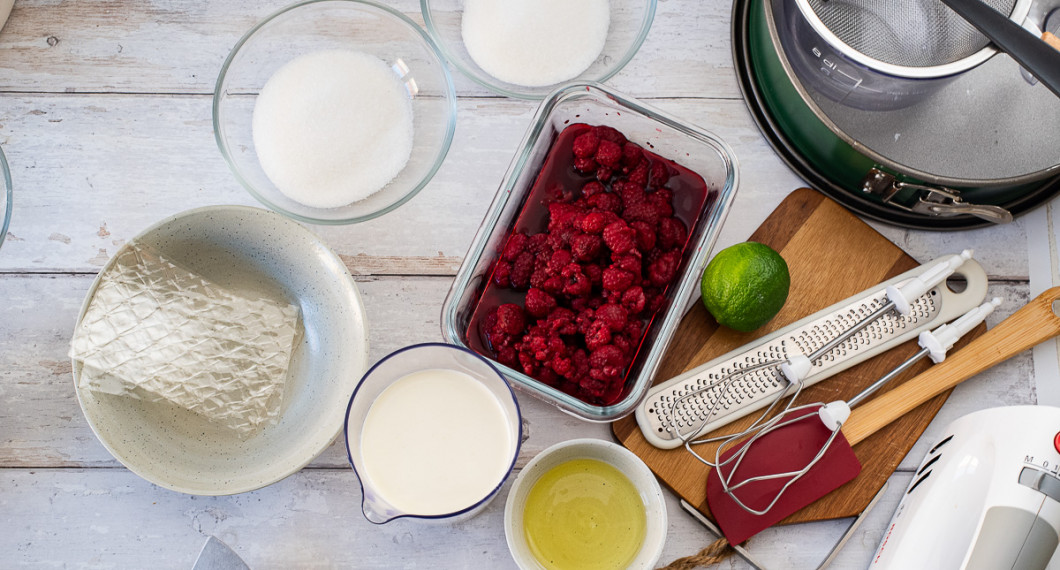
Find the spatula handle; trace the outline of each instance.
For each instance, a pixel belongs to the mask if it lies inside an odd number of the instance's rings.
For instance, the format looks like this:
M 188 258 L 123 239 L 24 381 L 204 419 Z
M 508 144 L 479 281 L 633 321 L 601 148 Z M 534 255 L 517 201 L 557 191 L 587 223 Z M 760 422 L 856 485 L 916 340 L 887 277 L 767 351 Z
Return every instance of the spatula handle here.
M 854 410 L 841 430 L 851 445 L 856 444 L 938 394 L 983 371 L 1031 347 L 1060 334 L 1060 318 L 1053 309 L 1054 302 L 1060 301 L 1060 287 L 1054 287 L 1044 292 L 996 326 L 941 362 L 899 386 L 863 404 Z

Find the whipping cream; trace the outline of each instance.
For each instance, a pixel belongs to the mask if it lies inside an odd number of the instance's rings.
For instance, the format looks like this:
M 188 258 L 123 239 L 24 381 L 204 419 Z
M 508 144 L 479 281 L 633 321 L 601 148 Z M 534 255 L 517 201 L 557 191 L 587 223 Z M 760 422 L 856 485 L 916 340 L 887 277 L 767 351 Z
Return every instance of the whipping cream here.
M 413 143 L 413 110 L 405 86 L 385 62 L 369 54 L 347 50 L 323 50 L 295 58 L 280 68 L 269 78 L 256 100 L 252 118 L 253 139 L 260 165 L 268 177 L 285 196 L 305 205 L 321 208 L 340 207 L 363 199 L 385 187 L 403 169 L 411 154 Z
M 367 413 L 360 440 L 363 465 L 368 486 L 391 505 L 405 513 L 423 515 L 449 514 L 471 506 L 486 497 L 505 477 L 514 454 L 514 439 L 505 410 L 491 391 L 474 378 L 462 372 L 442 369 L 430 369 L 409 374 L 396 381 L 379 395 Z
M 462 19 L 462 40 L 472 60 L 487 73 L 505 82 L 532 87 L 551 85 L 577 77 L 593 63 L 603 50 L 610 22 L 609 0 L 465 0 Z

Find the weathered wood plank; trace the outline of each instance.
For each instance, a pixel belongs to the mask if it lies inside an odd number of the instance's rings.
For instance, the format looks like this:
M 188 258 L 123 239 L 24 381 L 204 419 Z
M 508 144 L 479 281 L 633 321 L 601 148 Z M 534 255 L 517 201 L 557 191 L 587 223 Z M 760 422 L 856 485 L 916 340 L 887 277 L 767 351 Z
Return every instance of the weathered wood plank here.
M 89 3 L 58 0 L 18 0 L 0 38 L 6 73 L 0 75 L 0 92 L 212 93 L 218 73 L 231 48 L 248 29 L 275 10 L 291 3 L 287 0 L 204 2 L 189 0 L 109 0 Z M 680 97 L 739 97 L 728 44 L 730 4 L 723 2 L 686 2 L 660 1 L 653 27 L 637 56 L 609 83 L 638 95 L 664 94 Z M 493 96 L 490 92 L 467 79 L 451 67 L 459 94 L 470 96 Z M 423 21 L 416 0 L 390 0 L 385 3 L 405 13 L 422 26 Z
M 235 180 L 214 143 L 208 97 L 91 95 L 8 95 L 0 112 L 0 141 L 11 165 L 15 188 L 15 210 L 0 260 L 0 272 L 96 272 L 124 242 L 152 224 L 184 209 L 215 204 L 259 205 Z M 465 100 L 460 102 L 457 134 L 447 159 L 433 181 L 412 201 L 385 217 L 353 226 L 313 227 L 360 274 L 454 274 L 527 128 L 536 104 L 512 100 Z M 745 240 L 787 193 L 804 184 L 774 155 L 753 124 L 742 101 L 669 99 L 653 102 L 664 110 L 713 131 L 731 145 L 740 163 L 741 186 L 719 240 L 719 247 Z M 939 233 L 877 226 L 886 236 L 921 261 L 972 246 L 991 276 L 1027 278 L 1026 254 L 1013 255 L 1012 243 L 1024 244 L 1021 221 L 1006 226 L 961 232 Z
M 515 568 L 504 539 L 503 513 L 510 480 L 486 510 L 468 521 L 454 525 L 427 525 L 401 520 L 378 526 L 368 523 L 360 513 L 360 489 L 353 470 L 306 470 L 262 490 L 229 497 L 193 497 L 158 488 L 125 471 L 112 469 L 0 470 L 0 496 L 9 532 L 0 533 L 0 551 L 6 568 L 64 567 L 189 569 L 207 537 L 213 534 L 228 543 L 253 569 L 288 568 Z M 766 531 L 749 546 L 771 568 L 814 568 L 850 522 L 841 520 Z M 660 564 L 695 553 L 714 538 L 680 508 L 675 499 L 667 495 L 669 530 Z M 862 532 L 833 568 L 864 568 L 908 477 L 900 474 Z M 723 567 L 746 568 L 741 560 L 734 559 Z
M 0 466 L 25 468 L 118 466 L 117 462 L 103 449 L 84 420 L 74 393 L 67 354 L 69 340 L 84 295 L 91 283 L 91 276 L 8 276 L 0 277 L 0 293 L 7 303 L 0 325 L 0 425 L 5 426 L 0 438 Z M 370 328 L 370 356 L 372 363 L 395 349 L 414 343 L 440 340 L 439 309 L 449 284 L 448 278 L 387 278 L 360 279 L 358 284 L 363 296 Z M 901 467 L 913 468 L 923 456 L 927 446 L 939 436 L 939 430 L 955 418 L 985 407 L 1035 403 L 1029 353 L 987 372 L 958 388 Z M 523 461 L 549 445 L 582 434 L 610 437 L 606 426 L 587 424 L 521 393 L 520 397 L 529 434 Z M 1006 297 L 1003 306 L 989 319 L 991 325 L 1026 302 L 1025 285 L 992 285 L 990 293 Z M 341 467 L 348 464 L 341 438 L 312 463 L 312 467 Z

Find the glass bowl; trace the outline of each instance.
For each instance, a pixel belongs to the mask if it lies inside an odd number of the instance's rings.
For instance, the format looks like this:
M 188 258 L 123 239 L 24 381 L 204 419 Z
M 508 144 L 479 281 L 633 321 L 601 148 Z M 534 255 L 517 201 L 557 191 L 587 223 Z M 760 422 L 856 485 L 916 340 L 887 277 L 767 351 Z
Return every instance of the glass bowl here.
M 475 82 L 500 95 L 533 100 L 544 99 L 557 85 L 530 87 L 506 82 L 496 78 L 482 69 L 469 55 L 462 38 L 462 21 L 464 0 L 420 0 L 422 15 L 429 33 L 434 37 L 445 56 L 460 72 Z M 603 82 L 615 75 L 630 61 L 640 48 L 651 27 L 656 9 L 657 0 L 610 0 L 610 23 L 602 51 L 592 64 L 578 76 L 569 78 L 573 81 L 590 81 Z
M 696 225 L 689 229 L 689 237 L 675 282 L 666 290 L 664 302 L 644 334 L 640 349 L 627 374 L 621 397 L 611 405 L 593 405 L 499 363 L 495 363 L 516 388 L 527 392 L 577 417 L 592 421 L 611 421 L 631 413 L 650 387 L 662 357 L 693 293 L 698 291 L 702 270 L 727 214 L 738 185 L 737 161 L 728 145 L 710 133 L 595 83 L 571 83 L 558 89 L 542 102 L 460 267 L 442 308 L 441 323 L 444 339 L 454 344 L 470 347 L 468 333 L 478 300 L 490 278 L 490 272 L 524 204 L 553 142 L 568 124 L 607 125 L 618 129 L 631 141 L 701 175 L 710 193 L 698 216 Z
M 13 208 L 13 192 L 9 166 L 1 148 L 0 151 L 0 185 L 0 217 L 0 246 L 1 248 L 6 237 L 10 222 Z
M 466 520 L 483 510 L 495 497 L 514 468 L 522 440 L 521 414 L 515 395 L 501 374 L 490 361 L 467 349 L 443 343 L 425 343 L 402 348 L 383 358 L 364 375 L 350 399 L 344 429 L 348 458 L 362 486 L 362 513 L 371 523 L 382 524 L 400 518 L 450 523 Z M 370 410 L 384 392 L 398 381 L 415 373 L 432 371 L 456 371 L 477 381 L 486 393 L 459 393 L 448 409 L 444 407 L 446 394 L 437 394 L 428 402 L 407 401 L 387 408 L 388 416 L 397 424 L 383 423 L 384 432 L 392 436 L 387 448 L 394 447 L 394 457 L 400 454 L 417 459 L 394 470 L 393 456 L 365 450 L 362 440 Z M 477 500 L 462 504 L 450 512 L 434 513 L 439 505 L 418 509 L 411 505 L 424 505 L 423 498 L 411 497 L 407 492 L 411 487 L 438 497 L 448 491 L 469 496 L 489 485 L 494 486 Z M 476 403 L 489 407 L 494 400 L 503 414 L 507 430 L 483 430 L 469 411 L 456 409 L 464 402 L 473 402 L 479 398 L 487 398 Z M 506 466 L 498 481 L 480 479 L 469 489 L 453 491 L 449 482 L 457 481 L 461 484 L 502 464 Z M 376 469 L 377 479 L 373 481 L 366 464 L 366 456 L 391 464 L 388 471 Z M 459 437 L 474 444 L 445 447 Z M 414 409 L 425 410 L 419 417 L 398 416 Z M 498 451 L 507 449 L 503 456 L 484 457 L 488 450 Z M 460 457 L 465 459 L 459 467 L 443 463 Z M 429 473 L 430 480 L 420 480 L 414 473 Z M 436 375 L 428 377 L 431 382 L 441 382 L 445 379 Z M 439 481 L 437 490 L 429 487 Z M 392 445 L 404 441 L 404 446 Z
M 642 546 L 627 567 L 632 568 L 653 568 L 661 555 L 664 546 L 668 528 L 668 519 L 665 501 L 662 490 L 655 476 L 644 462 L 631 451 L 615 443 L 599 439 L 583 438 L 558 443 L 541 452 L 526 464 L 514 481 L 505 505 L 504 522 L 506 541 L 513 557 L 520 568 L 528 570 L 544 570 L 544 566 L 537 560 L 528 544 L 524 527 L 524 511 L 529 493 L 540 478 L 556 466 L 573 460 L 586 459 L 599 461 L 613 466 L 627 478 L 637 490 L 645 510 L 645 534 Z M 609 521 L 604 520 L 598 528 L 599 534 L 590 534 L 584 538 L 588 542 L 599 539 Z
M 450 75 L 433 40 L 409 18 L 390 8 L 369 1 L 353 0 L 311 0 L 283 8 L 256 25 L 241 38 L 224 63 L 217 81 L 213 101 L 213 118 L 216 141 L 229 166 L 242 185 L 256 198 L 271 209 L 302 221 L 321 224 L 348 224 L 372 219 L 393 210 L 409 200 L 429 182 L 445 158 L 453 137 L 456 118 L 455 95 Z M 412 102 L 414 128 L 412 152 L 407 164 L 384 188 L 364 199 L 337 208 L 317 208 L 304 205 L 289 198 L 279 191 L 262 169 L 255 151 L 252 124 L 253 111 L 258 93 L 275 71 L 296 57 L 321 50 L 350 50 L 370 54 L 384 61 L 404 83 Z

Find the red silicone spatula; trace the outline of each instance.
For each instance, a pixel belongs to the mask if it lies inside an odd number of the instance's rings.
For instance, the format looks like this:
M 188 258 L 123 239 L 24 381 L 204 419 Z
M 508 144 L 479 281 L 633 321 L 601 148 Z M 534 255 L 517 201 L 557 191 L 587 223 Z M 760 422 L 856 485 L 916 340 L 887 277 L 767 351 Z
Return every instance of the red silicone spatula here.
M 792 424 L 797 430 L 779 430 L 764 435 L 745 453 L 738 466 L 739 478 L 747 483 L 727 493 L 715 469 L 707 477 L 707 502 L 712 513 L 730 544 L 737 544 L 808 505 L 855 477 L 861 470 L 851 447 L 938 394 L 976 374 L 1060 333 L 1060 319 L 1052 305 L 1060 300 L 1060 286 L 1044 292 L 1015 313 L 950 357 L 910 380 L 855 409 L 812 468 L 788 486 L 774 505 L 761 515 L 754 514 L 737 503 L 731 493 L 747 506 L 759 510 L 777 497 L 786 481 L 774 479 L 756 481 L 753 477 L 770 475 L 806 465 L 821 451 L 833 431 L 818 421 L 803 421 Z

